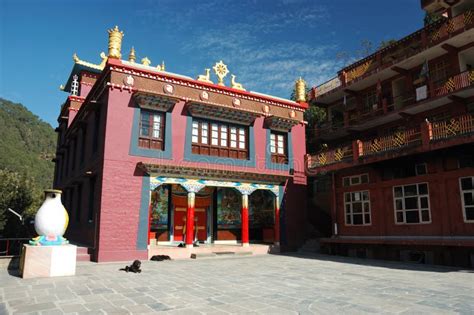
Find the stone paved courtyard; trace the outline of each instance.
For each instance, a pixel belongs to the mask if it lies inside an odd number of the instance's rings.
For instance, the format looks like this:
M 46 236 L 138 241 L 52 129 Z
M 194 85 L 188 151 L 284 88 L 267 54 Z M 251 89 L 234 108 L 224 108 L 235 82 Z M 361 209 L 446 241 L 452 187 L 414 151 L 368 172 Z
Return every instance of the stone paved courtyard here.
M 316 314 L 354 314 L 369 313 L 402 314 L 474 314 L 474 272 L 440 267 L 430 267 L 390 262 L 384 262 L 325 256 L 266 256 L 156 262 L 143 262 L 142 274 L 131 274 L 118 270 L 123 264 L 101 264 L 85 263 L 78 265 L 76 277 L 23 280 L 5 270 L 0 270 L 0 314 L 59 314 L 68 313 L 91 314 L 136 314 L 160 312 L 188 314 L 209 313 Z

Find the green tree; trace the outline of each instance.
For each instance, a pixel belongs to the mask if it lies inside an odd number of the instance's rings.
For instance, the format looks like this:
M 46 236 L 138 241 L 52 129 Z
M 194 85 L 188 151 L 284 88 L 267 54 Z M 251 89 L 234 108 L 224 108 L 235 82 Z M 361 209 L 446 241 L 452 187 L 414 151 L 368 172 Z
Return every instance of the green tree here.
M 39 206 L 41 199 L 32 182 L 26 179 L 18 173 L 5 170 L 0 170 L 0 230 L 4 236 L 19 236 L 20 234 L 22 223 L 19 218 L 12 214 L 7 210 L 9 207 L 26 218 L 32 217 Z
M 424 21 L 424 25 L 426 26 L 436 22 L 444 18 L 443 17 L 443 16 L 438 14 L 426 12 L 425 14 Z

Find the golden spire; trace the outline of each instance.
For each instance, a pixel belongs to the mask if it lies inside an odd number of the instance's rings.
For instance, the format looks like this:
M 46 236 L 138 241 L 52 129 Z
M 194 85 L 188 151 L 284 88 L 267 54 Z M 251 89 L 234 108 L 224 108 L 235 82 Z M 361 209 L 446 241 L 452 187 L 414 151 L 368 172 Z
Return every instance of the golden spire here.
M 163 60 L 161 66 L 161 71 L 166 71 L 165 64 L 165 63 Z
M 148 66 L 150 66 L 151 62 L 151 61 L 148 57 L 144 57 L 141 61 L 143 65 Z
M 135 63 L 136 58 L 134 46 L 133 48 L 133 45 L 130 51 L 128 59 L 130 61 L 128 62 Z
M 109 58 L 112 58 L 121 59 L 121 47 L 123 35 L 123 31 L 119 30 L 118 26 L 115 26 L 115 28 L 108 30 L 109 36 L 109 42 L 108 47 L 109 49 L 108 54 Z
M 306 82 L 300 77 L 295 83 L 295 92 L 296 102 L 306 102 Z

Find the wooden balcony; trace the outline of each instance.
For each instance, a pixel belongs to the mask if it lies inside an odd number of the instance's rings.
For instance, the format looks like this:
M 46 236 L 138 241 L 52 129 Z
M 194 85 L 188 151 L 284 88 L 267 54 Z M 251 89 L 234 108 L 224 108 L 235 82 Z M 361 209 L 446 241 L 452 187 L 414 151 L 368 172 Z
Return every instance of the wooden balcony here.
M 403 155 L 414 154 L 440 149 L 462 144 L 474 142 L 474 114 L 465 114 L 448 120 L 437 122 L 424 122 L 419 126 L 402 130 L 368 139 L 357 139 L 352 141 L 352 143 L 333 148 L 323 150 L 315 155 L 306 155 L 306 169 L 309 176 L 322 172 L 332 171 L 350 167 L 382 161 L 399 157 Z
M 368 56 L 344 68 L 338 73 L 338 77 L 313 88 L 312 98 L 322 101 L 322 98 L 338 90 L 347 88 L 354 83 L 364 79 L 381 71 L 394 66 L 401 62 L 441 43 L 442 42 L 467 30 L 471 29 L 474 25 L 474 11 L 470 10 L 450 19 L 444 19 L 429 25 L 407 36 L 388 46 L 383 48 Z
M 441 86 L 434 88 L 434 84 L 430 81 L 426 81 L 427 91 L 427 98 L 417 100 L 415 89 L 407 91 L 400 95 L 394 96 L 389 99 L 385 98 L 378 104 L 374 104 L 372 108 L 364 110 L 360 110 L 355 106 L 351 106 L 352 108 L 344 112 L 344 122 L 339 121 L 335 123 L 327 122 L 320 126 L 316 133 L 319 137 L 325 137 L 332 133 L 336 137 L 336 133 L 343 134 L 345 129 L 349 129 L 353 127 L 359 127 L 368 122 L 385 116 L 389 114 L 399 114 L 418 105 L 425 104 L 433 100 L 448 96 L 467 88 L 474 86 L 474 70 L 469 70 L 447 77 Z

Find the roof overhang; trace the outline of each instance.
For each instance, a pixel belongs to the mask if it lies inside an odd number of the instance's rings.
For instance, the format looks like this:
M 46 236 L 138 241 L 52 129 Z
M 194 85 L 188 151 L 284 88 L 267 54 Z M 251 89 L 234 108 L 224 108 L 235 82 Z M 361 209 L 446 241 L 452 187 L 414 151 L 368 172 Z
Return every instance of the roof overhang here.
M 180 99 L 172 97 L 166 95 L 156 94 L 148 92 L 136 92 L 133 96 L 136 101 L 138 106 L 142 108 L 157 110 L 166 112 L 171 110 L 173 107 Z
M 187 108 L 190 115 L 194 117 L 210 119 L 228 122 L 233 123 L 238 123 L 246 125 L 249 125 L 253 123 L 257 117 L 262 116 L 262 113 L 255 111 L 251 111 L 239 108 L 228 106 L 221 104 L 210 104 L 202 102 L 192 101 L 187 101 Z
M 300 123 L 298 120 L 276 116 L 270 116 L 265 118 L 265 126 L 269 128 L 270 129 L 274 130 L 287 132 Z
M 197 179 L 220 180 L 246 182 L 252 183 L 273 184 L 283 184 L 291 175 L 281 175 L 262 173 L 245 172 L 219 169 L 211 169 L 173 165 L 153 164 L 138 162 L 137 167 L 150 175 L 154 175 L 174 177 L 184 177 L 192 179 Z

